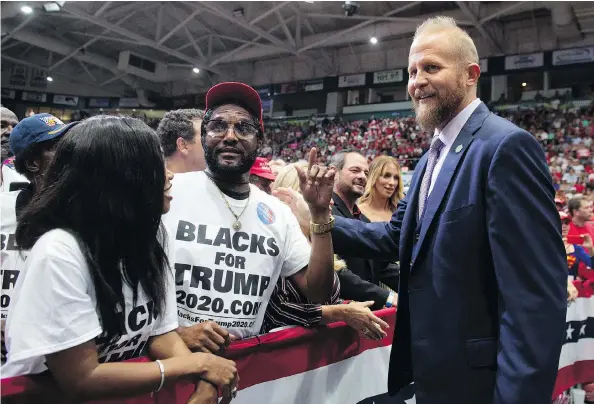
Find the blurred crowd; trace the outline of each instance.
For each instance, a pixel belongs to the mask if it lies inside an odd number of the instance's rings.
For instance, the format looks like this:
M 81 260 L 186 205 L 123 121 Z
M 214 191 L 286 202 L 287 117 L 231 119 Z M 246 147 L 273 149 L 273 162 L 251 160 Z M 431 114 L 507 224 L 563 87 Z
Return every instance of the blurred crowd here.
M 331 156 L 339 151 L 357 150 L 371 162 L 378 156 L 386 155 L 395 157 L 403 171 L 414 170 L 417 162 L 428 149 L 431 136 L 420 129 L 413 117 L 375 119 L 372 115 L 368 120 L 343 121 L 343 118 L 317 120 L 313 118 L 302 124 L 279 121 L 271 121 L 267 123 L 265 133 L 266 137 L 264 146 L 260 151 L 260 155 L 272 160 L 282 160 L 287 163 L 303 160 L 312 147 L 317 147 L 322 161 L 328 162 Z M 559 198 L 566 202 L 568 196 L 579 194 L 593 195 L 594 187 L 593 145 L 594 127 L 594 103 L 587 107 L 579 108 L 559 109 L 540 107 L 539 108 L 500 112 L 500 115 L 533 134 L 539 141 L 545 150 Z
M 307 152 L 314 146 L 318 149 L 322 161 L 327 162 L 334 153 L 347 150 L 357 150 L 371 162 L 376 157 L 382 155 L 389 155 L 397 158 L 400 165 L 408 170 L 414 169 L 417 161 L 429 147 L 430 137 L 415 122 L 414 117 L 376 119 L 372 117 L 368 120 L 343 121 L 339 118 L 331 121 L 327 118 L 319 120 L 312 119 L 307 123 L 300 126 L 295 124 L 279 122 L 272 122 L 266 129 L 266 148 L 261 150 L 261 155 L 271 158 L 279 158 L 287 162 L 293 162 L 304 158 Z

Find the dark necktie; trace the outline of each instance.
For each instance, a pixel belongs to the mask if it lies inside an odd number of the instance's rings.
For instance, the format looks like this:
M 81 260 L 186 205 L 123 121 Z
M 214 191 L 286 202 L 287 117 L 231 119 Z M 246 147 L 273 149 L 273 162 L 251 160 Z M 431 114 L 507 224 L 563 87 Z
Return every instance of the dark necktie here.
M 419 221 L 423 216 L 425 207 L 429 193 L 432 175 L 439 158 L 440 152 L 444 145 L 444 144 L 437 136 L 433 138 L 429 151 L 428 150 L 429 155 L 425 172 L 422 181 L 419 193 L 418 214 Z

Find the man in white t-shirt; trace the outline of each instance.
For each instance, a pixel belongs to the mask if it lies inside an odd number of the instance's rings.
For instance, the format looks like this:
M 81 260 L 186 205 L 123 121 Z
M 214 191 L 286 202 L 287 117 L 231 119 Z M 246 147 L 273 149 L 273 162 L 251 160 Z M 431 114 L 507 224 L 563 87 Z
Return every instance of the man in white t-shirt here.
M 55 117 L 49 114 L 37 114 L 22 121 L 12 128 L 9 138 L 10 151 L 15 155 L 17 168 L 29 178 L 23 177 L 25 181 L 32 180 L 24 183 L 25 187 L 18 191 L 0 193 L 1 225 L 1 281 L 1 295 L 0 299 L 1 313 L 1 324 L 3 328 L 8 316 L 8 310 L 12 300 L 16 298 L 14 289 L 17 281 L 24 269 L 23 261 L 28 252 L 19 252 L 15 240 L 15 234 L 17 223 L 17 217 L 27 205 L 35 192 L 35 186 L 43 176 L 46 168 L 53 155 L 53 147 L 59 140 L 75 123 L 65 124 Z M 1 343 L 4 360 L 4 339 L 2 335 Z M 8 178 L 3 178 L 8 185 Z
M 311 246 L 303 235 L 296 219 L 288 207 L 279 200 L 249 184 L 249 171 L 254 162 L 263 137 L 263 128 L 260 97 L 254 89 L 242 83 L 222 83 L 211 88 L 206 97 L 206 112 L 201 133 L 207 167 L 206 171 L 178 174 L 173 181 L 171 211 L 162 218 L 172 239 L 175 259 L 171 263 L 175 274 L 180 335 L 192 350 L 221 352 L 232 337 L 243 338 L 259 334 L 269 298 L 280 276 L 289 277 L 304 296 L 312 302 L 322 303 L 330 299 L 334 279 L 333 268 L 333 251 L 329 232 L 334 222 L 329 210 L 335 170 L 317 165 L 316 154 L 310 155 L 310 165 L 307 172 L 300 171 L 303 195 L 312 213 Z
M 9 145 L 9 138 L 13 129 L 19 122 L 17 116 L 10 110 L 4 107 L 0 107 L 0 120 L 1 154 L 0 161 L 1 165 L 0 178 L 0 192 L 6 192 L 10 191 L 10 184 L 15 183 L 27 183 L 28 181 L 24 176 L 16 172 L 14 165 L 14 157 Z
M 1 160 L 3 161 L 8 158 L 12 155 L 9 145 L 9 136 L 13 129 L 19 122 L 16 114 L 7 108 L 3 107 L 0 107 L 0 130 L 1 152 Z
M 16 212 L 18 216 L 32 198 L 38 185 L 43 177 L 49 163 L 53 157 L 56 144 L 78 121 L 66 124 L 51 114 L 43 113 L 33 115 L 22 120 L 12 131 L 9 138 L 10 149 L 15 157 L 14 163 L 16 171 L 26 177 L 29 183 L 21 189 L 16 202 Z
M 16 264 L 19 257 L 19 253 L 15 239 L 15 235 L 17 224 L 15 207 L 18 191 L 13 192 L 0 192 L 0 231 L 1 235 L 0 244 L 0 269 L 1 293 L 0 298 L 1 318 L 0 322 L 1 336 L 1 363 L 5 363 L 6 354 L 4 334 L 5 324 L 11 299 L 14 293 L 15 284 L 18 277 L 19 271 Z

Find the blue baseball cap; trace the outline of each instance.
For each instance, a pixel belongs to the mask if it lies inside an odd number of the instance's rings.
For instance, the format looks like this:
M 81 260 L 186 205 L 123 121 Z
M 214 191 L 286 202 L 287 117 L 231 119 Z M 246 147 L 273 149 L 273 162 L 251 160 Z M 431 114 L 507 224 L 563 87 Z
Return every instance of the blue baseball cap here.
M 34 115 L 24 119 L 13 128 L 9 138 L 9 145 L 12 153 L 16 156 L 32 144 L 47 141 L 63 135 L 72 127 L 78 123 L 77 121 L 65 124 L 59 119 L 51 114 L 43 113 Z

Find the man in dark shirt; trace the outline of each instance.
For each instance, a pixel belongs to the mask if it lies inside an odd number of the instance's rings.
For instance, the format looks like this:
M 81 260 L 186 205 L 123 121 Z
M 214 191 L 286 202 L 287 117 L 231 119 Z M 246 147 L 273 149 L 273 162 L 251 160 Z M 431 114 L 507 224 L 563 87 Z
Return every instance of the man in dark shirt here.
M 15 156 L 14 164 L 17 172 L 27 178 L 31 183 L 24 185 L 17 197 L 15 209 L 18 218 L 22 210 L 27 206 L 34 194 L 49 163 L 53 157 L 56 144 L 65 133 L 78 122 L 65 124 L 59 119 L 52 115 L 45 113 L 34 115 L 24 119 L 14 127 L 9 138 L 10 149 Z
M 360 301 L 373 300 L 377 303 L 372 308 L 378 309 L 386 305 L 390 307 L 396 302 L 394 293 L 388 291 L 378 286 L 381 281 L 395 291 L 398 287 L 398 270 L 385 263 L 352 256 L 341 256 L 347 264 L 347 270 L 339 273 L 341 284 L 341 297 Z M 366 158 L 358 152 L 338 152 L 332 157 L 331 164 L 337 168 L 337 179 L 334 186 L 332 215 L 360 220 L 364 222 L 369 222 L 368 218 L 363 215 L 355 203 L 363 194 L 367 181 L 369 166 Z

